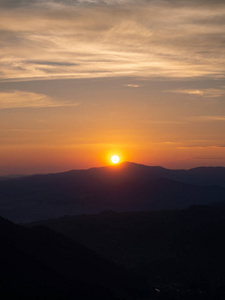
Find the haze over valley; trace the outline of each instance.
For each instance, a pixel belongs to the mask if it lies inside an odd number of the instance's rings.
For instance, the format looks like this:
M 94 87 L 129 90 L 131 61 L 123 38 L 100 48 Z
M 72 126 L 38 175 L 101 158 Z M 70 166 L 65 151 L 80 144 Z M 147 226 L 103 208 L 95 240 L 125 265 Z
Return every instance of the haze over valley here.
M 220 204 L 224 205 L 225 195 L 225 168 L 199 168 L 187 170 L 171 170 L 160 167 L 154 167 L 125 162 L 119 165 L 83 170 L 73 170 L 68 172 L 51 174 L 37 175 L 14 178 L 0 181 L 0 215 L 13 221 L 23 223 L 38 220 L 59 217 L 66 215 L 75 215 L 87 213 L 97 213 L 105 210 L 122 211 L 132 211 L 155 210 L 180 209 L 187 208 L 193 205 L 215 205 Z

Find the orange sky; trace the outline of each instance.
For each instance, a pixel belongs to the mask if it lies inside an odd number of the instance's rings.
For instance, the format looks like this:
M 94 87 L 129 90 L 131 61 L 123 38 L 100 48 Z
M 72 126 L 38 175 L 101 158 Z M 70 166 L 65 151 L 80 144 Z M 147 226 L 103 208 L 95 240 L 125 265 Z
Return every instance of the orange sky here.
M 117 152 L 123 161 L 130 161 L 150 165 L 159 165 L 169 168 L 189 168 L 199 166 L 225 166 L 225 140 L 224 136 L 225 124 L 225 49 L 223 43 L 223 38 L 225 27 L 225 2 L 203 0 L 198 2 L 190 0 L 178 2 L 165 0 L 161 1 L 129 0 L 81 1 L 25 1 L 19 0 L 15 2 L 0 1 L 0 25 L 1 29 L 0 62 L 0 175 L 16 173 L 28 174 L 59 171 L 106 165 L 110 163 L 109 156 Z

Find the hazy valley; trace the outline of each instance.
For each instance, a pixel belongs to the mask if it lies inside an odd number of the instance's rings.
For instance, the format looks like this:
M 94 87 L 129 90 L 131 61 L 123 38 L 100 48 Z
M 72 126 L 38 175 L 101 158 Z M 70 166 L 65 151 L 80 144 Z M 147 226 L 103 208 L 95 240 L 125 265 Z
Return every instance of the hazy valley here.
M 188 170 L 170 170 L 159 167 L 152 167 L 130 163 L 122 163 L 121 165 L 108 167 L 96 168 L 85 170 L 73 170 L 68 172 L 43 175 L 36 175 L 10 179 L 0 181 L 0 215 L 9 219 L 15 222 L 29 222 L 37 220 L 59 217 L 66 215 L 76 215 L 86 213 L 97 213 L 105 210 L 122 211 L 138 211 L 153 210 L 182 209 L 187 208 L 192 205 L 200 205 L 211 204 L 209 205 L 223 204 L 225 199 L 225 168 L 199 168 Z
M 12 299 L 42 299 L 47 296 L 57 299 L 172 299 L 225 299 L 225 279 L 224 275 L 225 263 L 225 245 L 223 241 L 225 233 L 225 168 L 199 168 L 188 170 L 170 170 L 159 167 L 151 167 L 130 163 L 124 163 L 117 166 L 78 170 L 55 174 L 39 175 L 4 179 L 0 181 L 0 215 L 5 218 L 0 219 L 1 245 L 1 294 Z M 5 219 L 25 223 L 22 225 L 16 225 Z

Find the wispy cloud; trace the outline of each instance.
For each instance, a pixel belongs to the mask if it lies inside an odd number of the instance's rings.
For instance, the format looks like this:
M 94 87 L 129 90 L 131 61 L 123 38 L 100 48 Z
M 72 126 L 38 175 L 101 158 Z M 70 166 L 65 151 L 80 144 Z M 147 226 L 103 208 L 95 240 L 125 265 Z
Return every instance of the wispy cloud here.
M 0 80 L 14 80 L 35 79 L 125 76 L 158 77 L 176 78 L 207 77 L 221 78 L 225 76 L 224 64 L 225 60 L 224 35 L 225 27 L 225 5 L 218 1 L 213 4 L 208 1 L 164 1 L 98 0 L 83 0 L 47 1 L 36 0 L 28 1 L 17 0 L 13 1 L 0 1 L 1 10 L 0 23 L 1 32 L 0 51 L 0 61 L 1 69 Z
M 80 104 L 78 103 L 66 103 L 58 102 L 51 98 L 43 94 L 22 91 L 14 90 L 16 91 L 12 91 L 4 92 L 0 93 L 0 109 L 21 108 L 44 108 L 48 107 L 71 106 L 76 106 Z
M 139 123 L 150 124 L 166 125 L 171 125 L 176 124 L 174 125 L 184 124 L 188 122 L 185 120 L 143 120 L 138 122 L 141 122 Z
M 209 98 L 213 98 L 220 97 L 225 94 L 225 88 L 223 87 L 221 87 L 217 89 L 185 89 L 167 90 L 166 92 L 176 93 L 181 94 L 185 94 L 189 95 L 205 97 Z
M 222 145 L 204 145 L 206 146 L 198 145 L 187 145 L 178 147 L 176 148 L 180 149 L 187 149 L 191 148 L 202 149 L 208 148 L 215 149 L 224 148 L 224 146 Z
M 48 66 L 65 66 L 63 67 L 68 66 L 77 66 L 77 64 L 68 62 L 58 61 L 59 62 L 55 61 L 27 61 L 27 63 L 38 65 L 43 66 L 41 65 Z
M 127 87 L 136 88 L 141 87 L 141 85 L 135 84 L 126 84 Z
M 203 121 L 207 122 L 212 121 L 220 121 L 224 122 L 225 120 L 225 116 L 195 116 L 193 117 L 189 117 L 188 120 L 193 121 Z

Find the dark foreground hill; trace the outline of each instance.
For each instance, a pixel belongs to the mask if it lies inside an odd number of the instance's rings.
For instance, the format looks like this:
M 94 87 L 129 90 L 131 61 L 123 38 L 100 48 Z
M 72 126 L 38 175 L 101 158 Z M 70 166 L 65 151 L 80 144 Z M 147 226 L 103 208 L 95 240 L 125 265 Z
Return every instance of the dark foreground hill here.
M 220 300 L 225 299 L 225 245 L 224 241 L 225 233 L 225 209 L 220 207 L 194 206 L 185 210 L 175 211 L 145 212 L 130 212 L 124 213 L 106 212 L 99 214 L 68 217 L 43 222 L 43 224 L 73 239 L 97 252 L 106 258 L 141 276 L 157 289 L 158 295 L 164 299 L 183 299 L 187 300 L 200 299 L 208 299 Z
M 138 299 L 139 296 L 145 299 L 154 299 L 154 290 L 148 286 L 136 276 L 120 267 L 118 267 L 87 248 L 45 227 L 35 227 L 31 229 L 16 225 L 0 217 L 0 299 L 30 299 L 58 299 L 62 300 L 77 299 L 98 299 Z
M 130 163 L 124 163 L 118 166 L 105 167 L 86 170 L 76 170 L 63 173 L 30 176 L 0 181 L 0 215 L 9 219 L 15 222 L 25 222 L 62 216 L 67 214 L 74 215 L 85 213 L 97 213 L 104 210 L 125 211 L 161 210 L 166 209 L 181 209 L 186 208 L 192 205 L 198 205 L 221 202 L 219 203 L 225 203 L 225 168 L 200 168 L 188 170 L 170 170 L 159 167 L 151 167 Z

